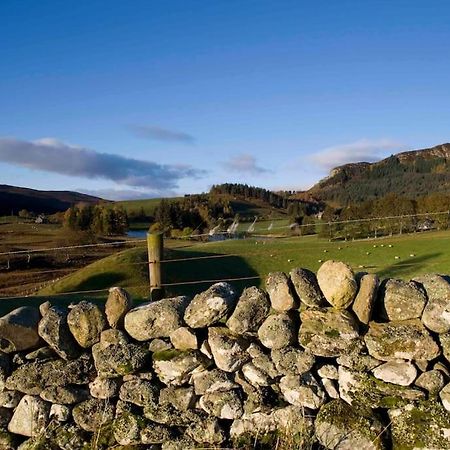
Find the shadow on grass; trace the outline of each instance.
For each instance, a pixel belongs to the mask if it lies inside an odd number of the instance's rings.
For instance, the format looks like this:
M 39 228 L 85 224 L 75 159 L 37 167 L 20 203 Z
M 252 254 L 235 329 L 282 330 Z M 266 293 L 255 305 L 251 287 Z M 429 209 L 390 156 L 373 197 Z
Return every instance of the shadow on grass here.
M 169 286 L 165 289 L 169 295 L 187 295 L 192 296 L 206 289 L 212 282 L 209 280 L 216 280 L 232 278 L 251 277 L 256 277 L 259 275 L 242 257 L 236 256 L 232 256 L 217 258 L 206 258 L 207 256 L 222 256 L 216 253 L 196 251 L 176 250 L 169 250 L 166 254 L 166 262 L 163 263 L 163 279 L 165 284 L 201 281 L 203 283 L 193 284 L 188 284 L 173 286 Z M 245 287 L 253 285 L 259 285 L 260 279 L 252 279 L 250 280 L 234 281 L 229 283 L 240 293 Z M 170 261 L 171 259 L 175 260 L 185 258 L 193 258 L 193 260 L 181 261 Z M 194 259 L 194 258 L 205 258 L 204 259 Z
M 425 255 L 409 258 L 407 262 L 401 261 L 386 267 L 381 271 L 377 272 L 380 279 L 387 278 L 400 278 L 405 275 L 409 274 L 413 267 L 414 271 L 418 271 L 427 266 L 429 261 L 438 257 L 443 253 L 431 253 Z

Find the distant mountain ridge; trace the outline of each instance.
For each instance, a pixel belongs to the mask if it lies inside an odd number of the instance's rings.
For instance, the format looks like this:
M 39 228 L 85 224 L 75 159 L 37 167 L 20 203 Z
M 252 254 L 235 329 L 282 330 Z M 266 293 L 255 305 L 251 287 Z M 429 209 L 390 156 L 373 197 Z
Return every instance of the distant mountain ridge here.
M 375 163 L 363 162 L 350 163 L 332 169 L 330 175 L 313 186 L 307 193 L 318 199 L 336 205 L 341 206 L 351 203 L 356 203 L 373 198 L 381 197 L 392 192 L 401 195 L 412 198 L 437 192 L 444 193 L 450 193 L 450 144 L 446 143 L 433 147 L 419 150 L 407 151 L 396 154 Z
M 44 191 L 21 187 L 6 185 L 0 185 L 0 215 L 8 215 L 12 213 L 17 214 L 20 210 L 25 209 L 31 212 L 38 213 L 52 214 L 60 211 L 64 211 L 74 204 L 82 202 L 89 203 L 97 203 L 104 200 L 97 197 L 77 192 L 67 191 Z

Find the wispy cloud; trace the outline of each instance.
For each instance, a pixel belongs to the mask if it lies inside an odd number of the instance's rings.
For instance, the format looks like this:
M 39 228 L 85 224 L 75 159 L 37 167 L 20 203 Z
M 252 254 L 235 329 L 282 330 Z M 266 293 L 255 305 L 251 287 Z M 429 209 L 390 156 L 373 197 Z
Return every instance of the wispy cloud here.
M 52 138 L 47 138 L 34 141 L 28 141 L 11 138 L 0 138 L 0 161 L 26 168 L 56 173 L 64 175 L 98 179 L 106 179 L 121 185 L 142 188 L 155 193 L 163 193 L 177 188 L 180 180 L 184 178 L 200 178 L 205 172 L 186 165 L 166 165 L 148 161 L 135 159 L 113 154 L 97 152 L 93 150 L 67 144 Z
M 269 172 L 270 171 L 258 165 L 255 157 L 249 154 L 241 154 L 230 158 L 228 161 L 224 162 L 225 167 L 230 171 L 248 174 L 255 174 L 255 175 Z
M 374 162 L 386 156 L 390 153 L 399 151 L 404 149 L 404 145 L 397 141 L 389 139 L 380 139 L 376 140 L 362 139 L 357 141 L 345 144 L 328 147 L 312 154 L 308 157 L 309 161 L 323 169 L 329 170 L 337 166 L 352 162 Z
M 164 128 L 154 125 L 130 125 L 129 128 L 132 133 L 137 137 L 145 139 L 157 141 L 176 142 L 187 144 L 191 144 L 195 142 L 195 138 L 191 135 L 187 133 L 179 131 Z

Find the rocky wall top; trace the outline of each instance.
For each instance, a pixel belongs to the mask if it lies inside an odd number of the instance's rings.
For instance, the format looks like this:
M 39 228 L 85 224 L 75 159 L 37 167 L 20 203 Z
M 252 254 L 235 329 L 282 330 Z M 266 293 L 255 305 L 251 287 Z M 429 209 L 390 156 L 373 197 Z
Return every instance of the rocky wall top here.
M 56 449 L 71 450 L 114 449 L 265 448 L 376 449 L 450 448 L 450 284 L 444 276 L 425 275 L 408 282 L 390 279 L 380 282 L 375 274 L 356 274 L 343 262 L 326 261 L 316 275 L 307 269 L 293 269 L 289 275 L 277 271 L 266 278 L 265 290 L 249 287 L 239 295 L 228 283 L 218 283 L 191 299 L 181 296 L 135 306 L 123 288 L 111 288 L 105 309 L 85 300 L 66 309 L 46 301 L 38 310 L 24 305 L 0 319 L 0 449 Z

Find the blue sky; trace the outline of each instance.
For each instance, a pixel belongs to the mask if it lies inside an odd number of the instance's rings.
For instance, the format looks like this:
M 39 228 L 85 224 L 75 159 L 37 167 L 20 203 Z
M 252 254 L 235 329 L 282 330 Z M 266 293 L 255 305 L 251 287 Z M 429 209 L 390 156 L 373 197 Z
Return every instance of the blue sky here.
M 98 193 L 108 198 L 170 195 L 205 191 L 215 182 L 244 182 L 273 189 L 304 189 L 326 175 L 332 166 L 357 160 L 375 160 L 401 150 L 427 147 L 449 141 L 450 105 L 450 3 L 446 1 L 379 1 L 342 0 L 338 1 L 194 0 L 83 0 L 62 2 L 55 0 L 1 0 L 0 9 L 0 183 L 47 189 L 70 189 Z

